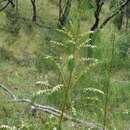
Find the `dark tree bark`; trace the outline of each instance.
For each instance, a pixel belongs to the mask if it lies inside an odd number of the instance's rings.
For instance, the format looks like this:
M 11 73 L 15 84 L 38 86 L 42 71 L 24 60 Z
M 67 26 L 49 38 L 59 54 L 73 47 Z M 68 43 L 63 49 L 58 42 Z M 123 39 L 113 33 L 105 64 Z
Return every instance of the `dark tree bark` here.
M 32 21 L 35 22 L 37 21 L 37 11 L 36 0 L 31 0 L 32 8 L 32 12 L 33 10 L 32 14 L 33 12 Z
M 8 1 L 12 6 L 14 9 L 15 5 L 13 0 L 12 0 L 8 0 Z
M 104 4 L 105 0 L 95 0 L 96 7 L 94 15 L 95 19 L 95 21 L 91 28 L 90 27 L 90 31 L 96 32 L 98 30 L 100 22 L 100 16 L 102 8 Z M 94 45 L 95 43 L 95 33 L 93 33 L 89 35 L 89 38 L 92 40 L 88 43 L 91 45 Z M 93 55 L 93 49 L 91 48 L 87 48 L 87 57 L 92 57 Z
M 89 30 L 94 31 L 98 28 L 100 20 L 100 15 L 102 8 L 104 4 L 104 0 L 96 0 L 96 8 L 94 16 L 95 16 L 95 22 L 91 28 L 91 29 Z
M 7 0 L 7 2 L 0 10 L 0 12 L 4 10 L 11 4 L 11 5 L 14 9 L 15 5 L 14 3 L 13 0 Z M 3 1 L 0 3 L 4 2 L 6 1 Z

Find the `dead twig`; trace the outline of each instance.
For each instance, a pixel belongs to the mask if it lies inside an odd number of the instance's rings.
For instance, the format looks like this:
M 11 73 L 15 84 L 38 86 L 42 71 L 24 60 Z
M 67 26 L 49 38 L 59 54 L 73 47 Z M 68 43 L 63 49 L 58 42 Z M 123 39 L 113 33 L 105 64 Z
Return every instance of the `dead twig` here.
M 11 98 L 10 102 L 24 103 L 32 105 L 31 106 L 31 108 L 36 110 L 37 112 L 37 110 L 45 112 L 49 114 L 53 114 L 52 115 L 59 118 L 61 114 L 62 111 L 50 106 L 37 104 L 32 102 L 30 99 L 20 99 L 15 96 L 12 91 L 11 91 L 6 87 L 4 85 L 0 84 L 0 88 L 2 88 Z M 102 128 L 100 124 L 86 121 L 74 118 L 75 117 L 72 117 L 65 113 L 63 113 L 63 119 L 65 120 L 69 120 L 80 125 L 83 125 L 90 128 L 99 128 L 97 129 L 102 130 Z

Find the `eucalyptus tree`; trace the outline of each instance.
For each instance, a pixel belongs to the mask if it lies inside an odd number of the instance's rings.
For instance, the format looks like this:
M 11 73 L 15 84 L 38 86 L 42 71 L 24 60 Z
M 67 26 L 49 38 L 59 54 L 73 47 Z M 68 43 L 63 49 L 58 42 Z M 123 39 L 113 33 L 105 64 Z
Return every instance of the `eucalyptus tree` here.
M 111 20 L 119 14 L 120 14 L 120 12 L 126 8 L 130 2 L 130 0 L 124 0 L 124 2 L 120 2 L 116 8 L 114 4 L 115 9 L 111 11 L 110 9 L 110 14 L 106 16 L 104 16 L 105 18 L 104 17 L 102 21 L 100 16 L 102 12 L 103 11 L 101 11 L 105 3 L 105 0 L 96 0 L 94 1 L 95 3 L 95 11 L 94 13 L 95 21 L 91 28 L 89 29 L 95 33 L 90 34 L 90 40 L 91 38 L 90 44 L 95 44 L 94 40 L 95 36 L 94 38 L 96 32 L 97 32 L 101 29 L 105 27 Z M 88 57 L 91 57 L 92 55 L 91 47 L 90 49 L 88 48 L 89 49 L 88 52 Z
M 98 28 L 100 20 L 100 16 L 102 8 L 104 4 L 105 0 L 95 0 L 95 5 L 96 5 L 95 9 L 96 7 L 94 15 L 95 19 L 95 21 L 91 28 L 91 31 L 94 31 Z

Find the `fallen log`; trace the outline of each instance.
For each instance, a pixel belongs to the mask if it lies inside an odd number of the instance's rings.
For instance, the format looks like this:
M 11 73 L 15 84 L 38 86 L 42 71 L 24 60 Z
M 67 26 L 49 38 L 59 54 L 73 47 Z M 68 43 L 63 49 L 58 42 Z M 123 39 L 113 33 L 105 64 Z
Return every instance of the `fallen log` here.
M 20 99 L 15 96 L 12 91 L 8 89 L 8 88 L 1 84 L 0 83 L 0 88 L 1 88 L 6 92 L 9 97 L 10 95 L 10 99 L 9 102 L 10 102 L 14 103 L 12 102 L 23 103 L 30 104 L 32 110 L 39 111 L 37 110 L 45 112 L 59 118 L 61 115 L 62 111 L 55 108 L 47 105 L 43 105 L 34 103 L 29 99 Z M 69 114 L 63 113 L 63 118 L 64 120 L 68 120 L 73 122 L 81 126 L 84 126 L 90 128 L 96 128 L 100 130 L 103 130 L 102 125 L 97 123 L 87 121 L 78 119 L 68 115 Z

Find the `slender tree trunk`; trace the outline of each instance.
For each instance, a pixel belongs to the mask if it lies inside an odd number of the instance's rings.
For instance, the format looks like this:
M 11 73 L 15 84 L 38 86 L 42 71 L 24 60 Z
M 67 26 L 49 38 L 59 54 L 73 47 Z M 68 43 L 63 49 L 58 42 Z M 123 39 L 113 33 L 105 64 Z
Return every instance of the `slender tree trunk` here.
M 35 22 L 37 21 L 37 11 L 36 0 L 31 0 L 32 6 L 33 10 L 32 8 L 33 12 L 32 21 Z
M 104 4 L 105 0 L 96 0 L 95 2 L 96 6 L 95 13 L 94 12 L 95 21 L 91 28 L 90 27 L 90 31 L 96 32 L 98 30 L 100 22 L 100 16 L 102 8 Z M 89 37 L 91 40 L 89 44 L 91 45 L 95 44 L 95 33 L 93 33 L 89 35 Z M 87 57 L 93 57 L 93 49 L 91 48 L 87 48 Z
M 96 0 L 96 9 L 94 14 L 95 18 L 95 21 L 93 25 L 90 30 L 93 31 L 95 31 L 99 26 L 100 18 L 100 14 L 105 1 L 106 0 Z

